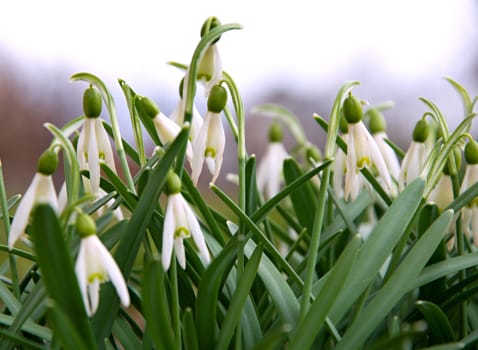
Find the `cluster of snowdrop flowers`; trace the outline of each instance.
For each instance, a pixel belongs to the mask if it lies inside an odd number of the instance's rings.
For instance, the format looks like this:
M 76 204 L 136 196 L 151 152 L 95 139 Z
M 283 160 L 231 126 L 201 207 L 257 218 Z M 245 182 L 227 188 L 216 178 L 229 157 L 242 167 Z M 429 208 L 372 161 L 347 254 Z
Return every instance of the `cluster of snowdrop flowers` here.
M 181 194 L 181 181 L 177 174 L 171 171 L 168 176 L 165 188 L 165 193 L 167 196 L 167 206 L 164 219 L 162 241 L 162 263 L 164 270 L 168 270 L 170 266 L 173 251 L 173 247 L 179 265 L 184 269 L 186 268 L 186 258 L 184 244 L 183 240 L 192 236 L 195 243 L 201 255 L 206 262 L 210 262 L 210 256 L 197 218 L 192 209 Z
M 28 224 L 30 215 L 35 205 L 40 204 L 49 204 L 56 212 L 58 209 L 58 200 L 52 177 L 58 166 L 58 155 L 53 149 L 47 149 L 40 157 L 37 164 L 37 171 L 31 183 L 25 193 L 18 206 L 9 231 L 8 240 L 8 246 L 11 251 L 16 241 L 24 234 Z
M 75 270 L 77 277 L 85 308 L 88 316 L 92 316 L 97 310 L 99 303 L 99 294 L 100 284 L 110 280 L 115 288 L 121 302 L 124 307 L 128 307 L 130 303 L 130 299 L 126 283 L 120 270 L 110 253 L 104 246 L 96 234 L 96 225 L 92 218 L 81 211 L 76 218 L 76 231 L 81 239 L 80 246 L 75 266 Z

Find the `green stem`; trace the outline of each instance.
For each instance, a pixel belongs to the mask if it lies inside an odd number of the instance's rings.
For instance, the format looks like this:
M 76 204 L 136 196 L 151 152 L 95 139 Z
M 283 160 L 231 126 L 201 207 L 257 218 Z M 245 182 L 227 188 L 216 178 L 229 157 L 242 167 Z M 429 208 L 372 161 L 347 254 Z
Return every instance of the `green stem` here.
M 0 204 L 2 209 L 2 213 L 4 225 L 5 233 L 7 235 L 10 229 L 10 224 L 8 208 L 7 198 L 2 164 L 0 159 Z M 20 296 L 20 292 L 16 259 L 16 257 L 13 253 L 9 251 L 9 261 L 12 283 L 14 296 L 19 300 Z
M 172 310 L 172 320 L 174 333 L 176 340 L 177 349 L 181 350 L 182 347 L 181 342 L 181 320 L 180 316 L 179 293 L 178 289 L 177 266 L 177 262 L 173 252 L 171 268 L 170 272 L 171 286 Z

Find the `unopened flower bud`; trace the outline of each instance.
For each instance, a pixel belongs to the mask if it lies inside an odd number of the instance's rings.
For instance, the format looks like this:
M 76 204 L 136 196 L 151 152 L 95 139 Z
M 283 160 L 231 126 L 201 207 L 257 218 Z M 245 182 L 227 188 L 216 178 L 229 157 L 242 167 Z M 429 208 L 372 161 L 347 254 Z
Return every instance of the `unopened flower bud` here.
M 374 108 L 373 108 L 368 111 L 370 118 L 370 124 L 369 122 L 370 132 L 373 134 L 386 131 L 386 122 L 384 117 L 383 114 L 376 109 Z
M 428 124 L 425 120 L 421 119 L 417 122 L 417 123 L 414 129 L 413 134 L 413 141 L 421 143 L 425 142 L 429 134 L 430 129 Z
M 143 97 L 139 99 L 139 101 L 140 105 L 143 110 L 149 117 L 154 118 L 160 113 L 160 109 L 159 108 L 154 101 L 147 97 Z
M 87 118 L 97 118 L 101 114 L 102 106 L 102 101 L 101 94 L 94 87 L 90 85 L 85 91 L 83 97 L 83 107 L 84 113 Z
M 181 192 L 181 181 L 179 177 L 174 171 L 170 171 L 167 178 L 164 191 L 168 195 L 170 195 Z
M 469 164 L 478 164 L 478 143 L 474 140 L 470 140 L 466 145 L 464 150 L 464 154 L 466 162 Z
M 96 227 L 95 221 L 88 215 L 82 212 L 78 214 L 76 221 L 75 227 L 78 234 L 81 238 L 85 238 L 92 235 L 95 235 L 97 230 Z
M 201 36 L 202 37 L 208 33 L 211 30 L 221 25 L 221 23 L 217 17 L 213 16 L 211 16 L 204 22 L 201 28 L 200 34 Z M 220 38 L 220 36 L 211 43 L 215 44 Z
M 208 97 L 207 104 L 208 111 L 215 113 L 219 113 L 225 108 L 227 101 L 227 90 L 223 87 L 220 85 L 214 85 L 211 90 Z
M 57 153 L 50 149 L 46 149 L 41 155 L 37 163 L 37 169 L 38 173 L 40 173 L 44 175 L 51 175 L 56 171 L 59 162 Z
M 343 114 L 347 122 L 353 124 L 360 122 L 362 120 L 363 114 L 362 105 L 359 99 L 354 96 L 350 93 L 349 93 L 348 97 L 344 100 L 343 107 L 342 106 Z
M 270 126 L 269 131 L 269 142 L 273 143 L 274 142 L 281 142 L 283 138 L 283 135 L 281 126 L 277 123 L 274 123 Z

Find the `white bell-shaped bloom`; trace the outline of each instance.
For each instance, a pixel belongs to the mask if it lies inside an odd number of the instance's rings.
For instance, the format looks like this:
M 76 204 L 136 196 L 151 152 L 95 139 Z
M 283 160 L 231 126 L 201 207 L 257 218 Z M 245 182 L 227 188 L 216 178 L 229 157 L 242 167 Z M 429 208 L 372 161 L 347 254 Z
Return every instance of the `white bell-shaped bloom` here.
M 198 75 L 199 79 L 205 83 L 205 96 L 208 96 L 213 86 L 219 83 L 222 78 L 222 62 L 220 54 L 218 49 L 217 44 L 211 44 L 206 50 L 198 68 Z
M 102 122 L 102 121 L 99 117 L 91 118 L 86 117 L 84 123 L 83 128 L 79 136 L 77 148 L 77 154 L 80 170 L 89 170 L 89 175 L 91 188 L 91 192 L 95 194 L 99 191 L 100 185 L 100 173 L 101 175 L 100 161 L 104 161 L 111 169 L 115 171 L 115 166 L 113 153 L 110 141 Z
M 51 175 L 47 175 L 37 172 L 34 176 L 32 181 L 20 202 L 15 213 L 10 229 L 8 239 L 8 245 L 9 249 L 12 249 L 14 244 L 23 234 L 27 226 L 31 212 L 34 206 L 38 204 L 49 204 L 57 213 L 58 209 L 58 201 L 56 192 Z
M 434 188 L 433 188 L 428 197 L 427 202 L 433 204 L 437 205 L 441 212 L 453 201 L 453 190 L 451 178 L 449 175 L 444 173 L 440 178 L 438 182 Z
M 400 170 L 400 164 L 397 156 L 390 145 L 384 140 L 388 138 L 387 133 L 383 131 L 381 132 L 377 132 L 372 135 L 384 159 L 386 165 L 391 175 L 394 179 L 398 179 Z
M 169 118 L 160 111 L 153 119 L 154 124 L 160 140 L 163 145 L 165 145 L 173 142 L 181 130 L 181 127 L 175 122 Z M 190 142 L 188 140 L 186 151 L 186 156 L 189 161 L 191 161 L 193 156 L 193 150 Z
M 265 199 L 269 199 L 279 192 L 283 179 L 283 161 L 289 156 L 282 143 L 283 142 L 270 142 L 267 147 L 266 151 L 257 169 L 257 184 L 258 188 L 264 195 Z
M 192 177 L 194 184 L 197 184 L 200 174 L 201 174 L 204 161 L 206 161 L 209 171 L 213 176 L 210 182 L 214 183 L 219 176 L 222 165 L 225 146 L 225 133 L 222 121 L 221 114 L 208 111 L 206 115 L 202 126 L 193 148 L 194 152 L 192 166 Z
M 366 167 L 372 172 L 377 171 L 386 191 L 390 193 L 392 184 L 390 173 L 387 167 L 384 159 L 375 141 L 366 128 L 362 121 L 355 123 L 349 123 L 348 128 L 349 134 L 347 146 L 346 172 L 345 179 L 345 198 L 354 200 L 357 196 L 360 190 L 361 184 L 360 175 L 360 169 Z
M 345 152 L 338 146 L 337 149 L 334 163 L 333 186 L 334 191 L 338 197 L 344 197 L 344 178 L 346 171 L 346 161 L 347 157 Z M 347 145 L 348 141 L 348 132 L 342 135 L 343 140 Z
M 398 179 L 399 191 L 403 191 L 405 187 L 409 184 L 421 174 L 427 158 L 427 151 L 425 143 L 421 142 L 412 141 L 403 159 Z
M 171 262 L 173 246 L 178 263 L 184 270 L 186 267 L 186 261 L 185 250 L 183 240 L 192 236 L 195 243 L 200 253 L 206 262 L 210 262 L 210 256 L 197 218 L 193 211 L 179 191 L 168 195 L 167 202 L 167 206 L 164 219 L 162 247 L 162 264 L 165 271 L 169 269 Z
M 99 303 L 99 294 L 100 284 L 110 280 L 115 288 L 118 295 L 123 306 L 128 307 L 130 303 L 130 299 L 126 283 L 120 270 L 112 256 L 99 239 L 96 234 L 91 234 L 81 239 L 79 251 L 75 266 L 75 270 L 86 310 L 88 316 L 92 316 L 97 310 Z

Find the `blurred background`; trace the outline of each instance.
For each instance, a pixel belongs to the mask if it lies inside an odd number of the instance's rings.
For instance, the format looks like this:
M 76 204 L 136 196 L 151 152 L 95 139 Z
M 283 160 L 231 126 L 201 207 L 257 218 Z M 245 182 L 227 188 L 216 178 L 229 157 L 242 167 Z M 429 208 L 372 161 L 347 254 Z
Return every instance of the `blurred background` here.
M 299 116 L 309 140 L 322 147 L 324 133 L 312 118 L 314 112 L 327 119 L 336 93 L 343 83 L 350 80 L 358 80 L 362 83 L 353 93 L 372 104 L 393 100 L 395 107 L 385 112 L 391 139 L 403 148 L 408 145 L 415 122 L 428 109 L 417 97 L 423 96 L 435 102 L 448 118 L 451 128 L 464 116 L 460 98 L 443 78 L 448 75 L 464 86 L 472 97 L 478 95 L 478 2 L 474 0 L 414 1 L 410 0 L 314 1 L 211 1 L 54 1 L 2 1 L 0 12 L 0 155 L 9 196 L 25 190 L 35 171 L 37 158 L 52 139 L 42 124 L 47 121 L 60 125 L 82 114 L 81 99 L 86 84 L 68 82 L 71 75 L 85 70 L 102 78 L 114 96 L 124 136 L 132 141 L 129 117 L 117 79 L 122 78 L 138 93 L 153 98 L 165 114 L 171 113 L 178 99 L 178 84 L 184 73 L 168 65 L 168 61 L 188 63 L 199 40 L 200 27 L 208 16 L 215 15 L 224 23 L 236 22 L 244 26 L 243 30 L 225 33 L 218 43 L 224 68 L 234 79 L 242 93 L 247 116 L 246 123 L 248 152 L 261 156 L 266 140 L 268 120 L 252 113 L 253 107 L 265 103 L 279 103 Z M 235 168 L 234 143 L 228 142 L 227 148 L 232 156 L 226 158 L 224 173 Z M 200 109 L 204 107 L 199 91 L 197 99 Z

